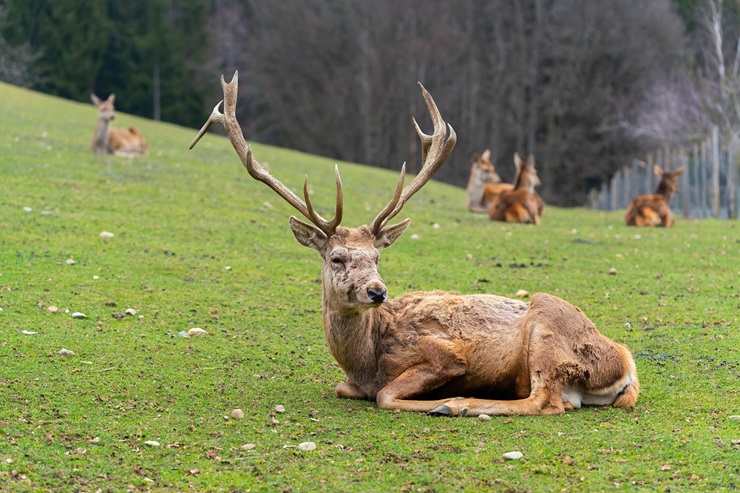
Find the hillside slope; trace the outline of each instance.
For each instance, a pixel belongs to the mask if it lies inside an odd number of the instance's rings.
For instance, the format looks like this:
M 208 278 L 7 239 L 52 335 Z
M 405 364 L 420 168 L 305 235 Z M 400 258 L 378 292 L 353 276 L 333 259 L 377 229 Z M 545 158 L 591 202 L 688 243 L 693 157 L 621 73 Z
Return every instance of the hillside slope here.
M 381 271 L 393 297 L 413 288 L 512 295 L 519 289 L 552 292 L 580 306 L 604 333 L 633 348 L 644 391 L 635 411 L 587 409 L 561 416 L 541 418 L 448 419 L 379 411 L 370 403 L 335 399 L 332 387 L 343 377 L 325 346 L 320 322 L 319 257 L 295 242 L 287 226 L 292 209 L 247 176 L 225 138 L 208 135 L 194 151 L 185 151 L 195 131 L 121 115 L 113 123 L 118 126 L 136 125 L 150 141 L 150 155 L 137 160 L 92 156 L 89 147 L 96 116 L 92 105 L 80 105 L 0 84 L 0 490 L 144 490 L 341 491 L 620 490 L 730 490 L 738 485 L 737 440 L 740 434 L 738 386 L 740 231 L 736 222 L 680 220 L 672 230 L 625 229 L 621 214 L 547 208 L 541 228 L 495 224 L 465 211 L 464 191 L 433 182 L 413 198 L 404 211 L 414 222 L 404 238 L 383 254 Z M 325 210 L 333 206 L 332 160 L 255 144 L 255 154 L 295 190 L 309 174 L 317 202 Z M 369 220 L 390 196 L 396 174 L 341 162 L 346 201 L 345 224 L 357 225 Z M 207 329 L 207 337 L 185 339 L 176 334 L 193 326 Z M 522 450 L 523 460 L 505 464 L 501 453 Z M 300 453 L 295 444 L 316 441 L 317 450 Z M 224 419 L 234 407 L 246 412 L 243 420 Z M 64 347 L 76 354 L 65 359 L 56 353 Z M 111 240 L 100 240 L 102 230 L 116 234 Z M 127 307 L 137 310 L 134 316 L 120 315 Z M 75 311 L 86 313 L 87 319 L 72 319 Z M 274 414 L 277 404 L 285 405 L 286 413 Z

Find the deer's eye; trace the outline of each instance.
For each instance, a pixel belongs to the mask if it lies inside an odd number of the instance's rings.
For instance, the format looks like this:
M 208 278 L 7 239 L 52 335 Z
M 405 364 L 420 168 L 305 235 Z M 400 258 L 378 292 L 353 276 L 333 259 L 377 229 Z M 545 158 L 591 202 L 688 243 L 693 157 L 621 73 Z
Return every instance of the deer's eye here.
M 345 261 L 345 259 L 341 257 L 337 256 L 331 258 L 331 262 L 335 265 L 343 265 Z

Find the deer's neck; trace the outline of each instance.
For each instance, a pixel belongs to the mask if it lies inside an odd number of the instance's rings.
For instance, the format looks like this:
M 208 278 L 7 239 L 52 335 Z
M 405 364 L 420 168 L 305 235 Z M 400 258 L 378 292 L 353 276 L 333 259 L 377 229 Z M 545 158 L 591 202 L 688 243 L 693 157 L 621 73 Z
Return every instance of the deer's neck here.
M 98 118 L 94 134 L 92 146 L 94 151 L 99 152 L 106 152 L 107 148 L 107 141 L 109 126 L 109 121 L 104 118 Z
M 380 309 L 352 310 L 342 309 L 334 304 L 325 289 L 323 296 L 323 321 L 327 343 L 331 352 L 346 374 L 350 382 L 369 391 L 374 388 L 378 368 L 377 355 L 379 335 L 383 319 Z
M 655 194 L 664 197 L 667 202 L 669 202 L 671 198 L 673 193 L 666 184 L 662 181 L 658 184 Z

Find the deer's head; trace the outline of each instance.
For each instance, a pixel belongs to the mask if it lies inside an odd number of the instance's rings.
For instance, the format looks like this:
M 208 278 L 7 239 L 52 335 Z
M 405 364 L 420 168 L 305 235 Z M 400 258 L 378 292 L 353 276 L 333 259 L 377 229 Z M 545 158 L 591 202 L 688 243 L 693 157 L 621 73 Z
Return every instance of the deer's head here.
M 514 153 L 514 162 L 516 170 L 515 189 L 527 189 L 530 193 L 534 191 L 535 187 L 539 186 L 541 182 L 537 173 L 534 156 L 530 153 L 526 161 L 522 160 L 518 153 Z
M 404 163 L 392 198 L 373 220 L 366 225 L 354 228 L 340 227 L 343 213 L 343 200 L 342 183 L 338 168 L 335 166 L 336 188 L 335 218 L 327 221 L 314 210 L 308 190 L 308 178 L 304 183 L 303 200 L 270 174 L 254 157 L 236 118 L 236 105 L 238 89 L 238 72 L 231 80 L 228 84 L 221 77 L 224 99 L 215 106 L 210 117 L 197 134 L 190 147 L 192 149 L 213 123 L 221 123 L 226 129 L 231 143 L 249 174 L 255 179 L 264 183 L 303 215 L 309 222 L 301 221 L 294 217 L 290 217 L 290 225 L 295 237 L 300 244 L 315 249 L 323 259 L 322 277 L 324 285 L 324 295 L 328 297 L 328 302 L 341 309 L 358 309 L 380 305 L 387 299 L 387 289 L 378 271 L 380 250 L 389 246 L 402 235 L 410 223 L 409 218 L 389 226 L 389 221 L 398 214 L 410 197 L 426 184 L 451 153 L 456 143 L 456 135 L 452 127 L 444 121 L 433 99 L 423 86 L 419 84 L 435 129 L 431 135 L 425 134 L 413 118 L 413 124 L 420 139 L 423 165 L 420 171 L 408 186 L 404 187 L 405 169 Z M 223 101 L 223 114 L 219 109 Z
M 678 178 L 683 174 L 684 170 L 683 166 L 673 172 L 666 171 L 659 165 L 654 165 L 653 171 L 655 176 L 659 177 L 660 181 L 657 189 L 657 193 L 669 196 L 676 192 L 678 189 Z
M 501 179 L 497 173 L 491 159 L 491 149 L 486 149 L 482 154 L 478 155 L 479 154 L 474 155 L 471 167 L 471 176 L 473 176 L 481 183 L 497 183 L 501 181 Z
M 110 94 L 106 100 L 102 100 L 95 95 L 96 94 L 91 94 L 91 99 L 92 103 L 96 106 L 99 112 L 99 118 L 109 122 L 115 118 L 115 109 L 114 105 L 115 99 L 115 94 Z

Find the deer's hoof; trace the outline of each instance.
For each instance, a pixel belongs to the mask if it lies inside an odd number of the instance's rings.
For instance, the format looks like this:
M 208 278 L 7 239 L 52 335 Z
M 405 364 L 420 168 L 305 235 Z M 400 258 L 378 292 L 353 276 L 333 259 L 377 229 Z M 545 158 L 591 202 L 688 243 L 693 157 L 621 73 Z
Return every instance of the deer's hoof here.
M 453 412 L 451 408 L 446 405 L 442 405 L 435 408 L 429 412 L 430 415 L 437 416 L 453 416 Z

